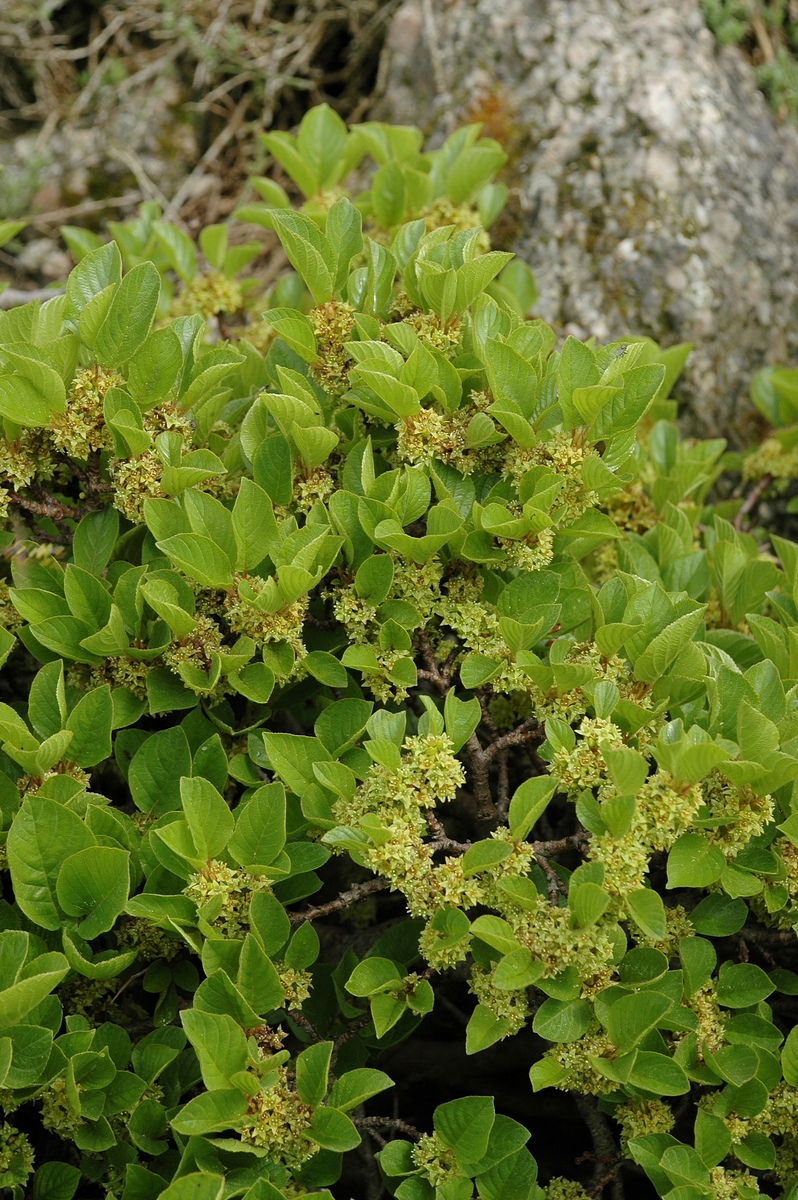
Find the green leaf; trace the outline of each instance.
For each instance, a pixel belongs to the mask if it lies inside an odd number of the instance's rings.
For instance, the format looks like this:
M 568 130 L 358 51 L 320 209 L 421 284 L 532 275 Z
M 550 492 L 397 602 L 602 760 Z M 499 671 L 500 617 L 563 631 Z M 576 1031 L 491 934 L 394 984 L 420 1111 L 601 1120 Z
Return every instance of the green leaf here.
M 71 916 L 83 918 L 77 926 L 77 933 L 87 941 L 111 929 L 127 903 L 129 888 L 129 852 L 120 848 L 102 845 L 87 847 L 65 858 L 57 879 L 57 899 L 63 911 Z
M 296 141 L 297 149 L 303 160 L 312 170 L 317 190 L 327 188 L 339 181 L 339 173 L 346 163 L 345 154 L 349 135 L 341 117 L 326 103 L 313 106 L 305 113 L 300 124 Z
M 237 816 L 234 832 L 227 846 L 227 852 L 240 866 L 256 874 L 273 863 L 284 848 L 286 837 L 286 802 L 284 789 L 279 783 L 261 786 L 251 796 Z
M 625 897 L 627 909 L 630 916 L 646 936 L 658 941 L 663 940 L 666 935 L 667 925 L 665 907 L 659 894 L 650 888 L 643 888 L 630 893 Z
M 682 1095 L 690 1091 L 690 1084 L 686 1074 L 677 1062 L 665 1055 L 647 1051 L 638 1051 L 636 1059 L 628 1080 L 634 1086 L 657 1096 L 669 1096 Z
M 772 1170 L 776 1161 L 776 1149 L 770 1138 L 763 1133 L 756 1131 L 752 1131 L 741 1141 L 734 1144 L 734 1155 L 744 1164 L 756 1170 Z
M 736 1008 L 745 1008 L 758 1003 L 768 997 L 775 989 L 775 985 L 761 968 L 751 963 L 736 963 L 727 961 L 721 964 L 717 986 L 717 1002 L 725 1007 Z
M 311 363 L 316 360 L 318 353 L 316 338 L 309 318 L 295 309 L 283 308 L 273 308 L 263 313 L 263 320 L 275 328 L 280 338 L 305 362 Z
M 696 1112 L 695 1129 L 695 1147 L 703 1163 L 710 1168 L 720 1164 L 730 1151 L 732 1139 L 725 1123 L 718 1117 L 699 1108 Z
M 306 788 L 316 781 L 312 766 L 316 762 L 332 762 L 331 756 L 319 738 L 311 738 L 300 735 L 263 733 L 263 740 L 266 752 L 273 767 L 289 789 L 300 797 Z
M 706 606 L 701 607 L 678 618 L 655 636 L 643 652 L 634 662 L 634 672 L 637 679 L 652 683 L 665 674 L 694 635 L 702 623 Z
M 172 1128 L 178 1133 L 188 1136 L 201 1136 L 208 1133 L 238 1128 L 242 1123 L 247 1111 L 247 1100 L 245 1095 L 237 1089 L 223 1089 L 205 1092 L 191 1100 L 178 1111 L 171 1121 Z
M 667 883 L 669 888 L 688 887 L 693 888 L 706 887 L 718 880 L 726 864 L 722 852 L 700 835 L 688 833 L 678 838 L 669 853 Z
M 45 929 L 56 930 L 62 926 L 62 912 L 57 897 L 57 881 L 62 862 L 69 856 L 95 845 L 94 837 L 78 815 L 57 802 L 36 796 L 26 798 L 12 824 L 7 843 L 8 861 L 16 903 L 27 917 Z
M 160 294 L 160 276 L 152 262 L 143 262 L 136 266 L 124 277 L 115 293 L 104 321 L 98 332 L 93 348 L 99 359 L 105 366 L 118 366 L 126 363 L 146 340 L 157 308 Z
M 444 706 L 444 716 L 446 731 L 452 744 L 453 753 L 458 753 L 476 730 L 482 719 L 482 713 L 479 701 L 476 697 L 468 701 L 459 700 L 452 688 L 447 694 Z
M 781 1056 L 781 1065 L 785 1081 L 791 1086 L 798 1086 L 798 1027 L 793 1027 L 790 1031 L 783 1046 Z
M 244 1000 L 257 1013 L 264 1014 L 282 1006 L 285 996 L 275 967 L 253 934 L 249 934 L 245 937 L 241 953 L 237 981 L 237 987 Z M 251 913 L 255 909 L 251 903 Z M 253 926 L 256 918 L 252 917 Z
M 19 979 L 0 991 L 0 1026 L 12 1026 L 17 1024 L 38 1007 L 41 1003 L 62 981 L 69 971 L 69 967 L 66 958 L 57 952 L 39 956 L 32 964 L 26 965 L 22 970 L 28 977 Z
M 269 224 L 275 231 L 291 264 L 304 281 L 317 305 L 325 304 L 332 298 L 334 287 L 335 256 L 328 240 L 308 217 L 294 211 L 273 209 L 268 212 Z
M 0 415 L 24 427 L 45 427 L 50 425 L 55 408 L 50 395 L 42 391 L 33 382 L 18 375 L 0 375 Z
M 202 586 L 214 589 L 225 589 L 230 587 L 233 579 L 232 570 L 228 556 L 210 537 L 193 533 L 187 533 L 173 536 L 157 543 L 158 549 L 191 578 Z
M 511 835 L 514 841 L 520 841 L 526 838 L 546 809 L 556 789 L 556 779 L 545 775 L 527 779 L 517 789 L 512 798 L 509 809 L 509 826 Z
M 97 765 L 111 756 L 112 748 L 113 705 L 109 686 L 94 689 L 83 695 L 67 719 L 66 729 L 73 734 L 65 756 L 72 762 L 83 768 Z
M 180 781 L 180 793 L 182 805 L 191 836 L 200 858 L 204 860 L 221 857 L 237 826 L 234 817 L 221 795 L 208 780 L 200 777 L 182 777 Z
M 318 1043 L 303 1050 L 296 1058 L 296 1089 L 301 1100 L 314 1108 L 321 1104 L 328 1090 L 328 1081 L 333 1044 L 329 1041 Z
M 655 992 L 644 991 L 621 997 L 614 1002 L 609 1010 L 606 1023 L 608 1036 L 622 1055 L 636 1047 L 672 1007 L 672 1000 L 668 996 Z
M 184 283 L 190 283 L 197 271 L 197 251 L 192 239 L 178 227 L 160 220 L 155 220 L 152 225 L 153 231 L 172 269 Z
M 345 285 L 352 259 L 360 253 L 363 246 L 361 213 L 345 195 L 334 203 L 327 214 L 326 237 L 332 248 L 335 258 L 334 289 L 338 293 Z
M 312 1115 L 309 1132 L 313 1140 L 324 1149 L 340 1153 L 360 1146 L 361 1136 L 348 1116 L 344 1113 L 333 1108 L 317 1108 Z
M 314 679 L 329 687 L 346 688 L 348 679 L 348 675 L 346 669 L 334 655 L 323 651 L 311 651 L 302 661 L 304 667 Z
M 690 920 L 697 933 L 710 937 L 723 937 L 732 935 L 742 928 L 748 917 L 748 908 L 744 900 L 716 893 L 703 898 L 690 914 Z
M 717 955 L 714 948 L 710 942 L 702 938 L 694 937 L 680 938 L 679 945 L 679 954 L 684 972 L 685 988 L 686 995 L 692 995 L 705 985 L 711 977 L 717 962 Z
M 380 992 L 388 990 L 395 990 L 396 985 L 400 984 L 403 978 L 403 973 L 395 963 L 388 959 L 377 957 L 368 957 L 355 967 L 345 985 L 346 989 L 350 994 L 360 997 L 370 997 Z
M 482 143 L 463 150 L 454 161 L 446 176 L 445 187 L 448 198 L 456 204 L 467 204 L 473 201 L 477 194 L 493 177 L 499 169 L 507 160 L 507 156 L 499 144 L 491 139 L 485 139 Z
M 466 1096 L 436 1107 L 433 1117 L 435 1131 L 441 1143 L 453 1152 L 459 1165 L 479 1162 L 486 1153 L 495 1117 L 493 1097 L 485 1096 Z
M 519 948 L 519 942 L 510 924 L 502 918 L 490 915 L 484 915 L 476 918 L 472 925 L 472 933 L 490 946 L 504 954 L 511 953 Z
M 119 533 L 119 515 L 116 509 L 110 506 L 88 514 L 81 519 L 75 531 L 72 547 L 74 564 L 98 578 L 109 562 Z
M 150 405 L 167 397 L 177 381 L 183 362 L 183 356 L 180 341 L 172 328 L 168 327 L 163 329 L 157 329 L 150 334 L 131 358 L 127 367 L 127 389 L 134 400 Z
M 205 1012 L 192 1007 L 181 1012 L 180 1017 L 184 1029 L 198 1057 L 203 1081 L 209 1092 L 230 1087 L 232 1078 L 236 1073 L 245 1069 L 247 1058 L 247 1042 L 243 1031 L 230 1015 Z
M 134 803 L 140 811 L 158 816 L 165 812 L 180 808 L 180 779 L 191 774 L 192 760 L 188 742 L 184 730 L 177 726 L 150 735 L 137 750 L 131 762 L 128 774 L 128 781 Z
M 367 1100 L 393 1086 L 393 1082 L 388 1075 L 381 1071 L 369 1068 L 356 1068 L 341 1075 L 333 1084 L 329 1097 L 330 1106 L 345 1112 L 351 1110 Z
M 573 927 L 581 929 L 586 928 L 595 923 L 603 915 L 610 903 L 610 898 L 607 892 L 597 884 L 592 882 L 585 882 L 576 887 L 572 886 L 569 892 L 568 904 L 571 914 L 571 919 Z
M 35 1172 L 33 1186 L 33 1200 L 71 1200 L 76 1192 L 81 1179 L 81 1172 L 75 1167 L 67 1163 L 58 1161 L 50 1161 L 42 1164 Z
M 536 1013 L 533 1024 L 533 1031 L 550 1042 L 563 1043 L 576 1041 L 585 1033 L 592 1019 L 592 1010 L 590 1004 L 584 1000 L 561 1001 L 549 997 L 541 1006 Z
M 509 842 L 491 839 L 486 839 L 475 843 L 467 850 L 461 861 L 463 877 L 468 878 L 480 872 L 490 870 L 506 859 L 512 852 L 512 846 Z

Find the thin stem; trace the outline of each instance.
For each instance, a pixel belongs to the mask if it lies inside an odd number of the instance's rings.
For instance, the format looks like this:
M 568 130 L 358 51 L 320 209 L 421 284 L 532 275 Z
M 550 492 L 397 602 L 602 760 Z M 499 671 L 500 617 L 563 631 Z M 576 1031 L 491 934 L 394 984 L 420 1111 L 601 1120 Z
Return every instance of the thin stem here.
M 733 522 L 734 528 L 738 531 L 742 529 L 745 523 L 745 517 L 755 509 L 764 492 L 772 482 L 772 476 L 768 474 L 762 477 L 753 487 L 744 501 L 736 515 Z
M 515 729 L 489 743 L 484 752 L 487 758 L 492 758 L 511 747 L 521 745 L 529 741 L 538 740 L 542 741 L 545 735 L 535 717 L 526 720 Z
M 304 921 L 311 921 L 342 910 L 368 896 L 389 888 L 389 881 L 381 877 L 377 877 L 352 886 L 342 893 L 332 901 L 306 909 L 302 911 L 288 914 L 291 924 L 297 924 Z
M 385 1117 L 366 1117 L 360 1118 L 356 1117 L 352 1120 L 356 1127 L 365 1129 L 373 1135 L 376 1130 L 380 1128 L 388 1129 L 392 1132 L 399 1132 L 414 1141 L 420 1140 L 421 1134 L 416 1128 L 401 1119 Z M 385 1141 L 377 1135 L 378 1140 Z
M 441 822 L 432 808 L 427 808 L 424 813 L 430 831 L 433 835 L 434 840 L 427 845 L 434 852 L 439 850 L 448 851 L 453 854 L 463 854 L 470 848 L 471 844 L 458 842 L 448 837 Z
M 78 521 L 91 509 L 87 508 L 77 508 L 58 501 L 44 492 L 39 500 L 33 500 L 19 495 L 16 491 L 9 489 L 7 493 L 9 501 L 35 515 L 47 517 L 56 522 L 66 519 L 70 519 Z
M 491 791 L 489 776 L 489 758 L 486 751 L 482 746 L 475 731 L 470 737 L 466 745 L 472 767 L 474 786 L 474 796 L 477 806 L 478 814 L 481 819 L 491 821 L 496 818 L 496 810 Z
M 623 1160 L 606 1118 L 598 1109 L 596 1099 L 591 1096 L 583 1096 L 577 1093 L 573 1097 L 580 1115 L 587 1126 L 593 1145 L 593 1154 L 595 1166 L 589 1194 L 597 1198 L 601 1196 L 607 1183 L 613 1183 L 612 1200 L 623 1200 L 623 1186 L 617 1174 Z

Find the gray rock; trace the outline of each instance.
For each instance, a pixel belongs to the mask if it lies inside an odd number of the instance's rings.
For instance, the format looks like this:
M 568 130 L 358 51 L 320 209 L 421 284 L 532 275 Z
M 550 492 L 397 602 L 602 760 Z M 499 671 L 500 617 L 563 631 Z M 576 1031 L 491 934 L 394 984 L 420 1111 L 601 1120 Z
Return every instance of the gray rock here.
M 538 314 L 564 333 L 610 339 L 629 333 L 647 334 L 665 345 L 691 340 L 696 345 L 680 389 L 685 405 L 684 424 L 691 432 L 743 438 L 751 374 L 764 365 L 798 358 L 798 130 L 778 124 L 757 88 L 750 67 L 736 49 L 719 50 L 693 0 L 406 0 L 394 19 L 383 66 L 386 89 L 379 117 L 420 125 L 439 138 L 489 95 L 508 98 L 517 130 L 512 201 L 517 223 L 514 249 L 533 267 L 539 287 Z

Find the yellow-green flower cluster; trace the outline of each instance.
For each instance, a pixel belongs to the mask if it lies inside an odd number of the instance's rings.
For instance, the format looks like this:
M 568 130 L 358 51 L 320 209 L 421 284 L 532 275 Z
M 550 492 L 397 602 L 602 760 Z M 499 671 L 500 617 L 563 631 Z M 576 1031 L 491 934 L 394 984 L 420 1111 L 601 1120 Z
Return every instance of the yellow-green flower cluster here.
M 87 664 L 72 664 L 67 673 L 67 680 L 71 685 L 83 690 L 89 690 L 109 684 L 113 688 L 124 687 L 141 700 L 147 699 L 146 681 L 148 676 L 159 664 L 158 660 L 140 661 L 122 655 L 115 657 L 106 657 L 101 663 L 91 666 Z
M 546 1200 L 590 1200 L 589 1194 L 578 1182 L 562 1177 L 554 1177 L 547 1185 L 545 1191 Z
M 339 800 L 334 809 L 336 820 L 352 825 L 366 813 L 377 813 L 381 816 L 411 816 L 410 827 L 420 831 L 427 827 L 418 816 L 424 809 L 434 807 L 437 802 L 453 799 L 466 780 L 462 765 L 454 755 L 449 738 L 443 734 L 429 734 L 425 736 L 413 736 L 406 739 L 400 763 L 396 771 L 379 764 L 373 765 L 363 783 L 356 791 L 351 801 Z
M 302 1004 L 310 997 L 312 977 L 308 971 L 284 966 L 277 963 L 279 981 L 285 995 L 284 1007 L 290 1010 L 300 1009 Z
M 184 892 L 200 909 L 209 902 L 221 900 L 221 908 L 210 923 L 227 937 L 237 938 L 246 933 L 249 927 L 249 906 L 253 892 L 270 890 L 270 882 L 266 877 L 253 875 L 212 858 L 202 870 L 191 876 Z
M 16 1185 L 22 1185 L 33 1170 L 34 1158 L 33 1149 L 26 1135 L 7 1122 L 3 1122 L 0 1126 L 0 1186 L 3 1181 L 3 1176 L 7 1173 Z
M 509 446 L 505 459 L 504 474 L 518 483 L 532 467 L 547 467 L 564 480 L 562 490 L 555 503 L 558 524 L 567 525 L 578 519 L 589 508 L 597 505 L 598 497 L 594 491 L 585 487 L 582 476 L 584 465 L 588 458 L 598 458 L 592 447 L 581 442 L 577 434 L 569 431 L 552 432 L 531 447 L 523 448 L 514 443 Z
M 488 252 L 491 246 L 489 233 L 483 227 L 478 211 L 469 205 L 455 203 L 446 196 L 440 196 L 430 203 L 421 213 L 425 221 L 425 227 L 428 232 L 444 226 L 453 225 L 456 232 L 473 229 L 480 229 L 480 235 L 477 241 L 477 252 Z
M 585 1034 L 579 1039 L 573 1042 L 556 1044 L 544 1053 L 544 1058 L 552 1059 L 560 1065 L 566 1073 L 562 1081 L 554 1086 L 561 1090 L 570 1090 L 586 1095 L 599 1095 L 608 1094 L 616 1090 L 617 1084 L 597 1071 L 590 1061 L 590 1058 L 612 1058 L 616 1051 L 606 1034 L 599 1027 L 595 1021 Z
M 164 651 L 163 659 L 169 667 L 175 669 L 182 664 L 187 664 L 206 673 L 211 669 L 211 655 L 220 651 L 222 647 L 222 634 L 217 624 L 211 618 L 199 616 L 195 628 L 182 638 L 175 641 Z
M 619 749 L 623 744 L 623 737 L 619 728 L 606 718 L 593 718 L 585 717 L 577 728 L 578 739 L 575 747 L 571 750 L 561 747 L 556 750 L 552 764 L 552 773 L 557 779 L 559 788 L 574 799 L 585 789 L 598 788 L 605 780 L 607 769 L 602 752 L 602 744 Z
M 143 961 L 151 961 L 160 960 L 168 962 L 174 959 L 181 951 L 182 943 L 177 937 L 141 918 L 122 916 L 115 927 L 115 935 L 120 949 L 137 949 L 138 957 Z
M 324 466 L 318 466 L 306 474 L 297 474 L 294 480 L 293 493 L 293 500 L 298 510 L 308 513 L 317 501 L 326 502 L 337 488 L 334 478 Z
M 344 345 L 351 339 L 354 326 L 354 309 L 347 303 L 333 299 L 310 310 L 309 317 L 316 340 L 318 355 L 311 368 L 313 376 L 322 387 L 333 396 L 341 395 L 348 388 L 348 373 L 354 362 Z
M 86 459 L 91 452 L 105 448 L 111 442 L 104 422 L 103 407 L 104 399 L 108 390 L 113 387 L 123 388 L 125 384 L 123 377 L 116 371 L 95 365 L 77 370 L 70 387 L 64 414 L 54 414 L 51 423 L 51 435 L 54 446 L 59 450 L 75 458 Z
M 718 1166 L 711 1169 L 710 1174 L 710 1179 L 714 1197 L 718 1200 L 748 1200 L 751 1194 L 760 1195 L 758 1179 L 747 1171 L 737 1171 Z
M 680 835 L 689 829 L 703 801 L 701 785 L 678 785 L 665 771 L 659 770 L 646 780 L 636 795 L 636 803 L 629 828 L 623 836 L 617 838 L 608 833 L 591 838 L 589 858 L 603 864 L 605 871 L 604 885 L 611 895 L 622 896 L 641 887 L 652 850 L 668 850 Z M 609 783 L 598 790 L 600 799 L 610 798 L 615 792 Z
M 620 1148 L 624 1154 L 629 1141 L 635 1138 L 652 1134 L 668 1134 L 676 1122 L 671 1108 L 661 1100 L 654 1099 L 648 1100 L 641 1099 L 621 1105 L 612 1114 L 621 1127 Z
M 510 1022 L 505 1036 L 514 1035 L 522 1029 L 530 1015 L 530 1010 L 526 991 L 497 988 L 493 981 L 493 971 L 487 971 L 475 966 L 471 970 L 469 981 L 469 989 L 477 998 L 480 1004 L 489 1009 L 496 1018 Z
M 307 597 L 303 597 L 275 612 L 266 612 L 241 596 L 240 589 L 238 587 L 227 595 L 225 603 L 225 616 L 232 632 L 249 635 L 259 646 L 284 641 L 290 645 L 299 660 L 307 654 L 302 636 L 302 632 L 307 609 Z M 267 586 L 266 581 L 254 576 L 245 580 L 257 598 Z M 243 577 L 238 577 L 235 582 L 239 584 Z
M 423 1134 L 418 1142 L 412 1147 L 411 1158 L 414 1166 L 421 1171 L 424 1178 L 435 1188 L 456 1177 L 459 1173 L 453 1151 L 441 1143 L 437 1134 Z
M 73 1141 L 75 1136 L 85 1123 L 82 1118 L 74 1109 L 67 1096 L 66 1081 L 62 1075 L 51 1081 L 40 1097 L 42 1125 L 67 1141 Z M 76 1089 L 80 1090 L 79 1083 Z
M 724 1043 L 725 1022 L 718 1005 L 715 982 L 710 980 L 695 992 L 689 999 L 689 1006 L 699 1019 L 696 1031 L 699 1058 L 701 1057 L 703 1045 L 707 1047 L 711 1053 L 716 1053 Z
M 733 860 L 740 851 L 745 848 L 751 839 L 760 835 L 773 816 L 774 808 L 771 796 L 757 796 L 749 786 L 735 786 L 716 769 L 702 783 L 703 797 L 711 818 L 725 820 L 719 828 L 705 831 L 706 839 L 721 849 L 728 861 Z
M 504 553 L 508 564 L 521 570 L 531 572 L 543 569 L 552 561 L 555 531 L 548 527 L 539 533 L 529 534 L 519 540 L 512 540 L 499 537 L 497 543 Z
M 519 909 L 505 901 L 501 911 L 521 944 L 529 948 L 534 958 L 544 964 L 544 977 L 556 976 L 569 966 L 573 966 L 580 978 L 588 983 L 604 973 L 613 960 L 614 942 L 607 924 L 597 924 L 584 929 L 571 929 L 569 909 L 552 905 L 544 896 L 539 896 L 533 912 Z
M 472 413 L 467 410 L 460 410 L 452 414 L 443 414 L 432 408 L 421 408 L 418 413 L 402 419 L 396 426 L 398 435 L 397 446 L 398 459 L 413 464 L 426 464 L 435 460 L 454 466 L 461 474 L 469 475 L 477 464 L 478 456 L 476 451 L 466 447 L 466 432 Z
M 743 479 L 747 481 L 761 479 L 770 475 L 776 490 L 783 491 L 787 484 L 798 475 L 798 445 L 786 451 L 779 440 L 771 437 L 766 439 L 750 454 L 746 456 L 743 462 Z
M 749 1131 L 755 1131 L 778 1139 L 778 1152 L 776 1158 L 775 1170 L 780 1182 L 785 1188 L 798 1177 L 798 1089 L 783 1081 L 773 1089 L 763 1111 L 749 1120 L 743 1138 Z
M 148 498 L 158 498 L 164 495 L 161 484 L 164 466 L 154 446 L 150 447 L 138 455 L 119 459 L 113 457 L 109 463 L 109 472 L 114 488 L 113 503 L 116 508 L 132 521 L 140 524 L 143 520 L 144 501 Z M 185 448 L 191 441 L 191 422 L 174 401 L 167 401 L 143 413 L 143 429 L 153 439 L 163 432 L 175 432 L 180 434 Z
M 273 1086 L 264 1089 L 249 1099 L 248 1112 L 252 1122 L 241 1129 L 242 1141 L 267 1150 L 271 1159 L 284 1164 L 290 1169 L 296 1169 L 316 1152 L 317 1147 L 310 1139 L 309 1133 L 312 1110 L 289 1085 L 287 1068 L 281 1066 L 277 1072 L 277 1080 Z
M 219 271 L 210 271 L 203 274 L 197 274 L 192 281 L 183 288 L 172 304 L 170 312 L 170 317 L 180 317 L 198 313 L 206 320 L 220 313 L 234 313 L 242 309 L 243 299 L 241 287 L 237 281 L 228 279 Z

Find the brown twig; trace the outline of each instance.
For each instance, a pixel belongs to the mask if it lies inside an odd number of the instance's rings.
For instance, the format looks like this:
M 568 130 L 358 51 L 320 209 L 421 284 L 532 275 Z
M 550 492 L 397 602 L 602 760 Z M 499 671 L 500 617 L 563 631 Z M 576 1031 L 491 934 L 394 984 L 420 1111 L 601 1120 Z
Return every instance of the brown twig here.
M 776 58 L 776 54 L 770 34 L 759 12 L 755 10 L 751 14 L 750 19 L 752 28 L 756 38 L 758 46 L 765 62 L 771 62 Z
M 580 1115 L 587 1126 L 593 1145 L 595 1168 L 588 1195 L 597 1198 L 601 1196 L 607 1184 L 612 1183 L 612 1200 L 623 1200 L 623 1185 L 617 1174 L 623 1161 L 605 1116 L 599 1110 L 595 1098 L 574 1093 L 574 1100 Z
M 413 1126 L 401 1119 L 385 1117 L 369 1117 L 357 1118 L 352 1119 L 356 1127 L 364 1129 L 384 1145 L 386 1141 L 375 1130 L 382 1128 L 402 1133 L 413 1141 L 420 1141 L 421 1133 Z
M 567 889 L 554 868 L 551 859 L 554 855 L 570 850 L 582 848 L 587 842 L 588 836 L 584 831 L 561 839 L 532 843 L 532 847 L 536 861 L 546 876 L 548 894 L 550 902 L 553 906 L 559 906 L 559 897 L 568 894 Z
M 46 517 L 56 522 L 70 519 L 79 521 L 91 508 L 78 508 L 62 503 L 46 493 L 42 493 L 43 498 L 35 500 L 20 496 L 17 492 L 9 489 L 7 495 L 10 502 L 36 515 Z
M 744 519 L 757 505 L 763 494 L 772 481 L 772 475 L 764 475 L 754 486 L 751 490 L 741 506 L 734 519 L 733 523 L 734 529 L 740 531 L 743 527 Z
M 528 741 L 543 740 L 545 735 L 535 717 L 526 720 L 515 729 L 489 743 L 484 750 L 486 757 L 492 758 L 511 747 L 522 745 Z
M 429 849 L 433 851 L 447 851 L 453 854 L 464 854 L 470 847 L 471 843 L 462 843 L 448 837 L 440 820 L 432 809 L 428 808 L 424 811 L 427 822 L 434 839 L 429 845 Z
M 551 862 L 545 855 L 536 853 L 535 856 L 536 861 L 546 876 L 548 897 L 552 906 L 559 907 L 559 897 L 562 895 L 567 895 L 567 889 L 563 882 L 557 874 Z
M 86 200 L 74 205 L 35 215 L 29 221 L 30 226 L 37 228 L 61 224 L 73 218 L 96 212 L 101 212 L 109 207 L 118 208 L 132 207 L 139 203 L 143 198 L 140 190 L 125 193 L 122 197 L 111 197 L 100 200 Z
M 389 881 L 381 877 L 377 877 L 355 885 L 343 892 L 332 901 L 306 909 L 300 912 L 288 913 L 291 924 L 297 924 L 304 921 L 311 921 L 342 910 L 368 896 L 390 887 Z
M 474 794 L 480 819 L 487 821 L 496 820 L 496 807 L 493 800 L 490 784 L 489 773 L 489 758 L 486 751 L 482 746 L 475 731 L 470 737 L 466 745 L 472 767 L 474 787 Z
M 325 1040 L 317 1028 L 306 1018 L 298 1011 L 291 1010 L 288 1014 L 288 1019 L 301 1029 L 316 1043 L 321 1042 Z

